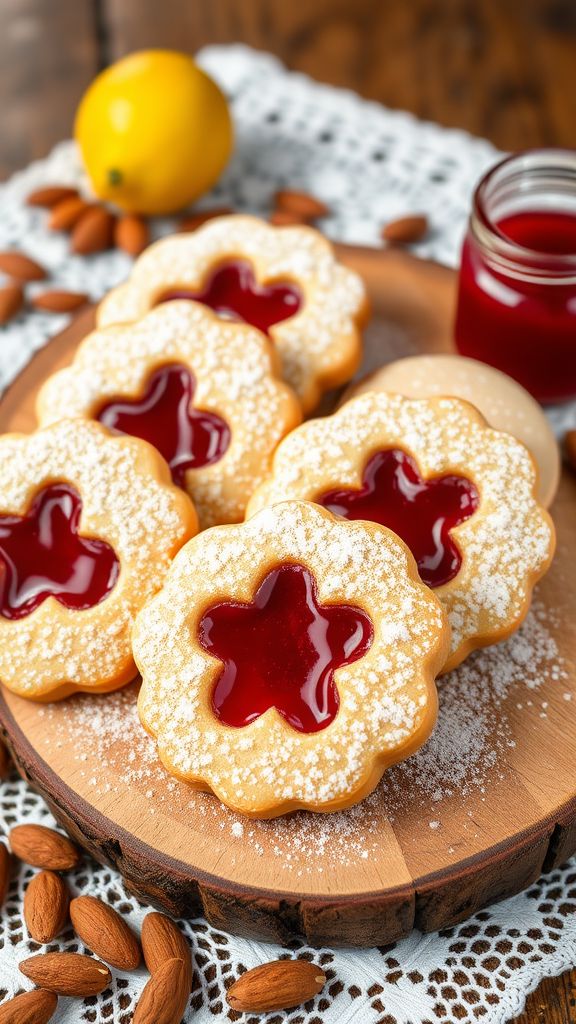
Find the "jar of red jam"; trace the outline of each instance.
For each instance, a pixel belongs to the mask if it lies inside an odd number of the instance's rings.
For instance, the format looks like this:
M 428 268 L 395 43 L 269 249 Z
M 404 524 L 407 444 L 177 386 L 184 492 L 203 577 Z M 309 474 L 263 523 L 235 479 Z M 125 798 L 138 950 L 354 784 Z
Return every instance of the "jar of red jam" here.
M 529 151 L 503 160 L 486 174 L 476 189 L 468 231 L 462 252 L 456 325 L 456 343 L 460 353 L 486 362 L 510 374 L 542 402 L 554 402 L 576 396 L 576 151 L 550 149 Z

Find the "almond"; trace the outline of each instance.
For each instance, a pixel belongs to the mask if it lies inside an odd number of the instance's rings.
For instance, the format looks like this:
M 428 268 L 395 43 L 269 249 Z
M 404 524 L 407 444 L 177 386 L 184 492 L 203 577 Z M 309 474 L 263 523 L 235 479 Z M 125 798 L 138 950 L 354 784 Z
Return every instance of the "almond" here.
M 114 236 L 114 240 L 117 247 L 133 257 L 138 256 L 148 245 L 150 240 L 148 224 L 143 218 L 135 215 L 125 215 L 120 217 L 115 226 Z
M 0 289 L 0 326 L 7 323 L 21 310 L 24 300 L 24 294 L 21 286 L 16 284 L 10 284 Z
M 59 995 L 84 997 L 98 994 L 111 983 L 111 974 L 105 964 L 88 956 L 75 953 L 48 953 L 37 955 L 20 962 L 19 970 L 36 985 Z
M 567 431 L 565 438 L 565 449 L 568 460 L 572 468 L 576 471 L 576 429 Z
M 308 224 L 308 220 L 300 215 L 287 210 L 278 209 L 272 212 L 268 219 L 270 224 L 277 226 L 287 226 Z
M 141 961 L 141 953 L 138 940 L 121 916 L 112 908 L 94 896 L 81 896 L 71 901 L 70 914 L 74 929 L 84 944 L 107 963 L 121 970 L 132 970 L 137 968 Z
M 0 1006 L 0 1024 L 48 1024 L 56 1009 L 58 1000 L 54 993 L 39 989 L 20 994 Z
M 133 1015 L 133 1024 L 180 1024 L 189 996 L 188 977 L 183 962 L 178 959 L 169 959 L 150 978 L 143 990 Z
M 0 270 L 7 275 L 18 280 L 27 281 L 41 280 L 45 279 L 47 275 L 45 269 L 38 263 L 26 255 L 17 251 L 13 250 L 0 252 Z
M 105 250 L 111 246 L 113 237 L 115 218 L 108 210 L 101 206 L 91 206 L 81 217 L 73 229 L 71 241 L 72 252 L 83 255 L 87 255 Z
M 35 867 L 57 871 L 67 870 L 76 867 L 80 861 L 80 853 L 76 846 L 65 836 L 48 827 L 35 824 L 14 826 L 9 834 L 10 845 L 15 855 L 25 862 Z
M 92 205 L 77 195 L 65 199 L 53 206 L 48 222 L 48 227 L 54 231 L 67 231 L 71 230 L 87 210 L 91 209 Z
M 10 873 L 10 855 L 6 846 L 2 843 L 0 843 L 0 906 L 3 904 L 8 888 Z
M 0 781 L 6 779 L 12 770 L 12 761 L 7 747 L 0 740 Z
M 27 204 L 30 206 L 51 208 L 64 201 L 78 196 L 77 188 L 65 186 L 46 186 L 33 191 L 27 198 Z
M 34 295 L 30 300 L 32 306 L 39 310 L 50 312 L 61 313 L 70 312 L 85 304 L 88 300 L 88 296 L 84 293 L 80 293 L 62 290 L 50 290 Z
M 399 218 L 390 222 L 382 229 L 381 236 L 383 240 L 393 244 L 410 244 L 422 240 L 427 233 L 429 227 L 428 218 L 424 215 L 417 214 Z
M 155 974 L 160 967 L 169 959 L 181 959 L 189 977 L 188 992 L 192 986 L 192 966 L 190 949 L 184 936 L 176 924 L 165 915 L 158 912 L 149 912 L 144 919 L 141 932 L 142 949 L 146 966 L 151 974 Z
M 32 878 L 25 892 L 23 908 L 24 919 L 30 936 L 38 942 L 43 943 L 51 942 L 63 929 L 67 921 L 70 896 L 66 883 L 60 876 L 51 871 L 43 871 Z
M 329 207 L 324 203 L 315 197 L 304 192 L 289 190 L 281 190 L 276 193 L 275 198 L 276 207 L 280 209 L 301 217 L 304 220 L 311 220 L 327 216 L 330 212 Z
M 179 222 L 178 229 L 183 232 L 190 232 L 195 230 L 209 220 L 222 216 L 227 216 L 232 214 L 236 211 L 229 207 L 223 206 L 198 211 L 184 218 Z
M 304 960 L 278 960 L 261 965 L 243 974 L 231 987 L 227 993 L 227 1001 L 235 1011 L 259 1013 L 288 1009 L 306 1002 L 319 993 L 325 984 L 326 978 L 322 970 L 314 964 Z

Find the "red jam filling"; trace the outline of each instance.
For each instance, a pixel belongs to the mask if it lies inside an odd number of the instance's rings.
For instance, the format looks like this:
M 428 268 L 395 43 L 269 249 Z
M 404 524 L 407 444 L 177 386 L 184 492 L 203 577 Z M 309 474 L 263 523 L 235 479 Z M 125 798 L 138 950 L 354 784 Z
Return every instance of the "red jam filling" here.
M 118 559 L 111 546 L 104 541 L 79 536 L 82 501 L 77 491 L 66 483 L 49 484 L 36 495 L 30 508 L 24 516 L 0 515 L 0 614 L 6 619 L 20 619 L 32 613 L 46 598 L 53 596 L 67 608 L 77 610 L 90 608 L 105 599 L 116 583 L 120 568 Z
M 322 495 L 315 500 L 334 513 L 349 519 L 370 520 L 386 526 L 403 539 L 415 557 L 422 580 L 430 587 L 438 587 L 452 580 L 460 569 L 462 557 L 449 531 L 471 516 L 479 506 L 479 497 L 476 487 L 465 477 L 450 475 L 425 480 L 421 476 L 414 460 L 401 450 L 392 449 L 378 452 L 366 463 L 361 489 L 336 489 Z
M 302 294 L 297 285 L 287 282 L 278 282 L 262 285 L 256 281 L 253 268 L 249 262 L 241 260 L 230 260 L 219 265 L 210 275 L 200 290 L 174 289 L 162 295 L 161 302 L 182 299 L 194 300 L 207 306 L 223 317 L 247 323 L 267 333 L 271 326 L 295 315 L 302 305 Z
M 324 729 L 334 720 L 340 704 L 333 671 L 362 657 L 371 645 L 374 627 L 366 613 L 356 607 L 339 604 L 319 605 L 315 579 L 307 568 L 298 564 L 283 564 L 267 573 L 250 605 L 226 601 L 210 607 L 201 619 L 198 635 L 202 647 L 224 664 L 213 690 L 212 704 L 215 715 L 227 726 L 245 727 L 273 706 L 297 731 L 309 733 Z
M 174 483 L 183 488 L 186 471 L 214 463 L 222 457 L 229 446 L 231 434 L 228 424 L 216 414 L 195 409 L 191 404 L 195 388 L 194 378 L 186 367 L 173 364 L 159 368 L 150 377 L 143 397 L 136 399 L 118 399 L 106 404 L 97 415 L 98 421 L 116 433 L 127 434 L 146 440 L 155 446 L 169 464 Z

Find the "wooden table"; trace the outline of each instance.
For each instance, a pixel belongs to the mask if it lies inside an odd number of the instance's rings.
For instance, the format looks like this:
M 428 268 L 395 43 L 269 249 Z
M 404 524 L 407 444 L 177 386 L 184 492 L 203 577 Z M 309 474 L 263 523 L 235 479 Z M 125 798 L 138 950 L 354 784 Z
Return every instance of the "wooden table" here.
M 0 139 L 0 178 L 46 153 L 56 141 L 70 135 L 74 111 L 81 93 L 98 69 L 132 49 L 156 45 L 193 51 L 210 42 L 242 42 L 277 53 L 284 62 L 321 80 L 356 89 L 360 94 L 450 126 L 457 126 L 487 137 L 504 150 L 543 145 L 576 146 L 576 0 L 353 0 L 290 0 L 197 0 L 185 4 L 178 0 L 54 0 L 0 0 L 0 100 L 2 104 L 2 133 Z M 576 1024 L 576 970 L 546 982 L 533 994 L 517 1024 Z

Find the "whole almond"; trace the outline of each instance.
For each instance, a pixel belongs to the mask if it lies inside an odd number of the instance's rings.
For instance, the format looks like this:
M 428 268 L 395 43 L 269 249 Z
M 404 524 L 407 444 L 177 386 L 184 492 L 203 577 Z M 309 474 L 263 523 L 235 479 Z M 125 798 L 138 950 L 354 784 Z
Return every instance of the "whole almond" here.
M 105 989 L 111 982 L 111 974 L 106 965 L 91 957 L 75 953 L 48 953 L 37 955 L 20 962 L 19 970 L 36 985 L 58 995 L 82 997 L 96 995 Z
M 21 252 L 12 250 L 0 252 L 0 270 L 7 275 L 18 280 L 27 281 L 44 280 L 47 275 L 45 269 L 38 263 L 31 258 Z
M 200 210 L 185 217 L 179 222 L 178 229 L 183 232 L 190 232 L 195 230 L 208 221 L 217 217 L 230 215 L 235 212 L 232 208 L 225 206 L 215 207 L 210 209 Z
M 304 225 L 308 223 L 308 220 L 300 215 L 288 211 L 279 209 L 272 212 L 268 219 L 270 224 L 277 226 L 285 226 Z
M 81 896 L 71 901 L 70 908 L 70 915 L 74 929 L 84 944 L 107 963 L 121 970 L 132 970 L 137 968 L 141 961 L 141 952 L 138 940 L 121 916 L 112 908 L 94 896 Z
M 188 978 L 183 962 L 178 959 L 172 959 L 165 962 L 150 978 L 143 990 L 133 1015 L 133 1024 L 180 1024 L 183 1015 L 189 998 L 190 990 L 188 986 Z
M 8 750 L 4 743 L 0 741 L 0 781 L 6 779 L 12 770 L 12 761 Z
M 10 873 L 10 855 L 8 850 L 4 843 L 0 843 L 0 907 L 3 904 L 8 888 Z
M 311 220 L 327 216 L 330 212 L 329 207 L 319 199 L 307 193 L 293 190 L 279 190 L 275 196 L 275 201 L 277 209 L 286 211 L 300 217 L 304 220 Z
M 150 239 L 149 227 L 146 221 L 141 217 L 134 215 L 127 214 L 119 218 L 115 226 L 114 235 L 114 242 L 117 247 L 133 257 L 137 256 L 148 246 Z
M 42 311 L 59 313 L 70 312 L 85 304 L 88 300 L 88 296 L 84 293 L 80 293 L 62 290 L 50 290 L 34 295 L 30 300 L 32 306 L 37 309 Z
M 113 237 L 115 218 L 108 210 L 101 206 L 91 206 L 80 218 L 73 230 L 71 240 L 71 248 L 74 253 L 84 255 L 92 254 L 105 250 L 111 246 Z
M 381 233 L 383 240 L 393 244 L 409 244 L 417 242 L 424 238 L 428 231 L 429 226 L 428 219 L 425 215 L 418 215 L 405 216 L 392 221 L 385 225 Z
M 27 203 L 29 206 L 51 208 L 67 199 L 77 197 L 78 193 L 76 188 L 65 186 L 46 186 L 33 191 L 27 198 Z
M 24 300 L 24 294 L 21 286 L 17 284 L 9 284 L 0 289 L 0 326 L 7 323 L 21 310 Z
M 190 949 L 184 936 L 175 923 L 165 915 L 159 912 L 149 912 L 144 919 L 141 932 L 142 949 L 146 966 L 151 974 L 155 974 L 160 967 L 169 959 L 181 959 L 189 976 L 188 992 L 192 986 L 192 966 Z
M 70 231 L 80 219 L 86 211 L 90 209 L 92 205 L 77 195 L 65 199 L 52 207 L 51 214 L 48 220 L 48 227 L 54 231 Z
M 25 862 L 35 867 L 57 871 L 67 870 L 76 867 L 80 861 L 80 853 L 76 846 L 65 836 L 48 827 L 35 824 L 17 825 L 9 832 L 9 839 L 11 848 L 15 855 Z
M 326 978 L 322 970 L 314 964 L 304 960 L 279 960 L 264 964 L 246 972 L 231 986 L 227 993 L 227 1001 L 234 1010 L 244 1012 L 261 1013 L 292 1008 L 309 1000 L 319 993 L 325 984 Z
M 572 468 L 576 471 L 576 429 L 567 431 L 565 438 L 565 449 L 568 460 Z
M 0 1024 L 48 1024 L 56 1009 L 58 1000 L 55 993 L 37 989 L 32 991 L 23 993 L 9 1000 L 0 1006 Z
M 38 942 L 43 943 L 51 942 L 63 929 L 67 921 L 70 897 L 66 883 L 60 876 L 51 871 L 43 871 L 32 878 L 25 892 L 23 908 L 24 919 L 30 936 Z

